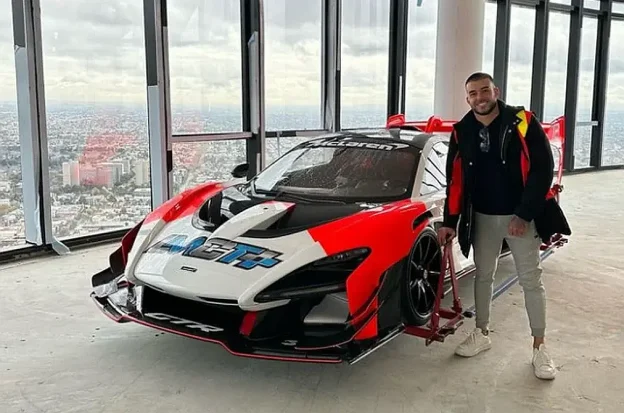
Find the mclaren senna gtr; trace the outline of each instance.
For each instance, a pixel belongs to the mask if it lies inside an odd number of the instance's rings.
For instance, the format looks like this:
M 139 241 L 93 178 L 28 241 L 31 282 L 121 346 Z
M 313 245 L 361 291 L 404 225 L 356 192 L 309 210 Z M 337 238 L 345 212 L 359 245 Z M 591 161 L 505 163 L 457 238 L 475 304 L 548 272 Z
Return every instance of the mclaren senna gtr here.
M 386 128 L 329 133 L 297 145 L 249 180 L 247 163 L 233 169 L 234 181 L 208 182 L 185 191 L 154 210 L 124 236 L 118 249 L 111 254 L 107 268 L 92 277 L 92 298 L 102 312 L 116 322 L 133 322 L 182 336 L 220 344 L 234 355 L 268 359 L 331 363 L 354 362 L 403 332 L 406 326 L 423 326 L 431 320 L 443 253 L 435 232 L 441 221 L 445 196 L 445 169 L 449 124 L 436 118 L 410 123 L 392 118 Z M 473 266 L 472 257 L 465 258 L 454 241 L 451 256 L 459 278 L 471 273 Z M 562 119 L 547 126 L 555 155 L 563 153 Z M 559 173 L 553 185 L 559 185 L 561 177 Z

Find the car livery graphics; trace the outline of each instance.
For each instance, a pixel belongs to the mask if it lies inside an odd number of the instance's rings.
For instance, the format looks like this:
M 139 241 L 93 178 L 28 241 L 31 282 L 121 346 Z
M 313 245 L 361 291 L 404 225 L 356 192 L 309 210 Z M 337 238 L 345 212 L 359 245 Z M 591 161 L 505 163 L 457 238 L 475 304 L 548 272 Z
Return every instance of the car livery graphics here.
M 318 140 L 313 140 L 302 144 L 301 147 L 313 148 L 314 147 L 334 147 L 359 148 L 381 150 L 389 151 L 408 148 L 409 144 L 394 142 L 368 142 L 372 139 L 366 137 L 358 139 L 350 136 L 343 137 L 342 135 L 338 137 L 334 137 Z
M 270 269 L 282 261 L 277 258 L 282 253 L 256 246 L 219 238 L 209 238 L 206 236 L 199 236 L 186 243 L 187 235 L 173 234 L 163 240 L 158 242 L 147 250 L 148 253 L 164 253 L 175 254 L 207 260 L 225 264 L 232 264 L 236 267 L 243 269 L 250 270 L 259 266 Z

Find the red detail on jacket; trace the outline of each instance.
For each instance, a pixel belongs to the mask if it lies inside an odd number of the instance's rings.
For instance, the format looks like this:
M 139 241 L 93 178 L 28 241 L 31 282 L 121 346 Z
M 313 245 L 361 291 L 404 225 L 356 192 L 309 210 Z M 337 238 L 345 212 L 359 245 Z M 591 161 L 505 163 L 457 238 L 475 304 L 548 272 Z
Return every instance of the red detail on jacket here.
M 461 212 L 461 203 L 463 192 L 462 160 L 458 151 L 453 161 L 452 173 L 451 177 L 448 203 L 449 201 L 449 213 L 452 215 L 459 215 Z M 455 131 L 453 131 L 452 137 L 457 143 L 457 136 Z

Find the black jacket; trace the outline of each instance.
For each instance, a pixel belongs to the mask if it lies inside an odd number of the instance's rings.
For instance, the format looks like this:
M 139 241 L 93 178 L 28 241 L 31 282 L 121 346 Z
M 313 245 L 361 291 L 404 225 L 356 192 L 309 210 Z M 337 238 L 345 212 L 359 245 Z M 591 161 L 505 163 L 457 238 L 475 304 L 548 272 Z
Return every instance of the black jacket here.
M 528 222 L 534 221 L 540 236 L 546 243 L 554 233 L 570 234 L 569 228 L 553 197 L 552 184 L 554 172 L 554 162 L 549 140 L 540 123 L 533 114 L 522 107 L 509 106 L 498 100 L 503 132 L 500 136 L 501 157 L 511 181 L 519 180 L 523 182 L 521 200 L 513 213 Z M 479 140 L 473 113 L 470 112 L 454 125 L 450 141 L 446 166 L 447 184 L 447 197 L 444 210 L 444 226 L 456 229 L 462 252 L 467 257 L 473 241 L 473 230 L 474 212 L 471 200 L 475 179 L 474 169 L 479 149 Z M 557 215 L 557 221 L 552 222 L 553 214 Z

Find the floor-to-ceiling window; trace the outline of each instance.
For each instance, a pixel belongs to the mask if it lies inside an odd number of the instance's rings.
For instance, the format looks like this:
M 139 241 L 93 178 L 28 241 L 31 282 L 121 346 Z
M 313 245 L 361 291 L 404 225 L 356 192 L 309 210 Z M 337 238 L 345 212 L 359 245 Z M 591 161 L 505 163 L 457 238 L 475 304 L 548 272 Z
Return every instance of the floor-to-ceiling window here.
M 150 209 L 149 150 L 148 146 L 145 75 L 145 53 L 142 2 L 130 2 L 75 0 L 41 0 L 41 23 L 49 164 L 49 170 L 53 233 L 59 239 L 69 238 L 131 227 L 141 220 Z
M 11 0 L 0 0 L 0 63 L 0 251 L 24 245 L 25 240 L 24 215 L 22 189 L 21 162 L 21 156 L 18 126 L 16 78 L 13 45 L 12 7 Z

